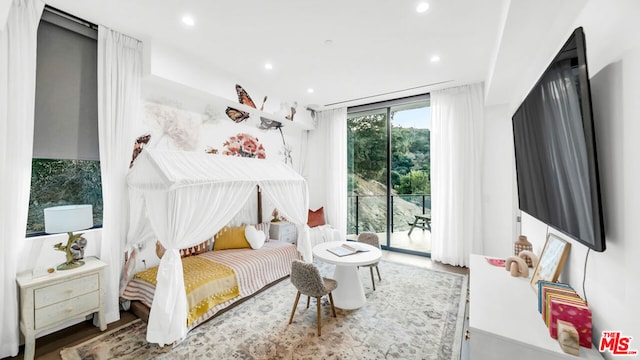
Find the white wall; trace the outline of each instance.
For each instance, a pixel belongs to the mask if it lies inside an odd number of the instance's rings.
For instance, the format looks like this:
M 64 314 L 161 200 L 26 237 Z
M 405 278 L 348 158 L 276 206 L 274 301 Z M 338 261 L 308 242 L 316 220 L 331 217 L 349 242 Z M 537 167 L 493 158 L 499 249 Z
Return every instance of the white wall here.
M 576 26 L 583 26 L 587 44 L 587 58 L 590 73 L 595 124 L 606 232 L 607 249 L 604 253 L 590 252 L 587 262 L 585 288 L 588 302 L 593 313 L 594 337 L 597 346 L 602 331 L 621 331 L 624 335 L 633 337 L 631 348 L 640 351 L 640 311 L 637 305 L 640 301 L 640 287 L 636 276 L 640 273 L 637 259 L 640 254 L 640 242 L 637 238 L 637 224 L 640 217 L 640 188 L 637 183 L 640 176 L 640 162 L 637 157 L 640 152 L 640 143 L 637 138 L 640 133 L 640 100 L 640 31 L 637 26 L 640 15 L 640 3 L 632 0 L 609 1 L 605 0 L 590 0 L 573 23 L 566 23 L 565 32 L 555 34 L 556 41 L 544 44 L 548 48 L 536 49 L 545 52 L 556 52 Z M 559 235 L 573 244 L 561 278 L 582 293 L 582 285 L 587 248 L 565 236 Z M 548 227 L 531 217 L 523 215 L 522 231 L 534 245 L 535 250 L 540 253 Z M 514 78 L 514 89 L 522 99 L 531 87 L 532 83 L 520 83 Z M 525 64 L 526 68 L 536 67 L 541 74 L 548 63 Z M 511 103 L 508 107 L 511 113 L 518 104 Z M 604 357 L 612 359 L 613 355 L 607 352 Z M 486 188 L 487 193 L 498 190 Z M 503 156 L 492 160 L 503 160 Z M 502 125 L 507 126 L 506 119 Z
M 506 257 L 513 254 L 513 243 L 516 239 L 515 214 L 513 206 L 515 193 L 512 175 L 515 170 L 515 164 L 513 151 L 505 151 L 513 148 L 513 142 L 510 113 L 507 105 L 485 107 L 484 147 L 483 151 L 484 165 L 482 179 L 483 186 L 482 193 L 483 254 L 496 257 Z

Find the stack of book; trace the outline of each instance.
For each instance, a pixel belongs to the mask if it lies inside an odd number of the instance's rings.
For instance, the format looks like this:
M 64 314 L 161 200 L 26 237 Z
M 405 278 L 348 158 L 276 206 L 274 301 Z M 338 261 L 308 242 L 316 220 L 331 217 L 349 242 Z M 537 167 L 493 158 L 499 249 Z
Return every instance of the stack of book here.
M 587 348 L 591 348 L 592 322 L 592 314 L 587 304 L 576 292 L 572 287 L 566 284 L 547 282 L 549 281 L 539 281 L 538 286 L 538 311 L 540 312 L 552 338 L 558 339 L 558 321 L 563 321 L 572 324 L 579 334 L 579 345 Z

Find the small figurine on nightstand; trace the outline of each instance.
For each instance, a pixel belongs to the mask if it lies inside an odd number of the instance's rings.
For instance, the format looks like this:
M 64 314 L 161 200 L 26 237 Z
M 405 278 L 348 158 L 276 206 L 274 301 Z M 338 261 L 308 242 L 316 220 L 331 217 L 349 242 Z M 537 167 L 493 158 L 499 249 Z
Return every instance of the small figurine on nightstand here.
M 279 215 L 277 208 L 274 208 L 273 213 L 272 211 L 273 220 L 272 218 L 271 222 L 279 222 L 281 221 Z

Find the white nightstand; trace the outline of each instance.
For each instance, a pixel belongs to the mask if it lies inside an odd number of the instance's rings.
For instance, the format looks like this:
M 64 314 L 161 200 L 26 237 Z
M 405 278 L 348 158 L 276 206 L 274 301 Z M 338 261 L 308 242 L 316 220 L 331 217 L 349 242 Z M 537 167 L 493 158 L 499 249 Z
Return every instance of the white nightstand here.
M 67 270 L 59 270 L 49 275 L 33 278 L 30 271 L 18 274 L 16 279 L 20 289 L 20 328 L 25 338 L 25 348 L 24 359 L 33 359 L 35 350 L 35 336 L 40 332 L 60 325 L 70 320 L 81 318 L 93 313 L 98 313 L 101 332 L 107 329 L 104 313 L 104 279 L 103 270 L 107 264 L 95 258 L 90 257 L 85 259 L 85 265 L 75 269 Z
M 294 224 L 288 222 L 284 222 L 271 222 L 269 229 L 269 238 L 271 239 L 284 241 L 295 244 L 297 241 L 296 232 L 296 228 Z

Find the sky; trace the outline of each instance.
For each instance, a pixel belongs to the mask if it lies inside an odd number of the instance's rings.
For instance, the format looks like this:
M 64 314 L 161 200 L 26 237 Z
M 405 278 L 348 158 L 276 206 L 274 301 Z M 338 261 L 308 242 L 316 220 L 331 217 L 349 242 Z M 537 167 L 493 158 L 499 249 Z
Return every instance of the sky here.
M 430 129 L 431 120 L 430 107 L 423 107 L 414 109 L 400 111 L 395 113 L 393 119 L 393 125 L 400 126 L 406 128 L 411 128 L 409 127 L 424 129 Z

